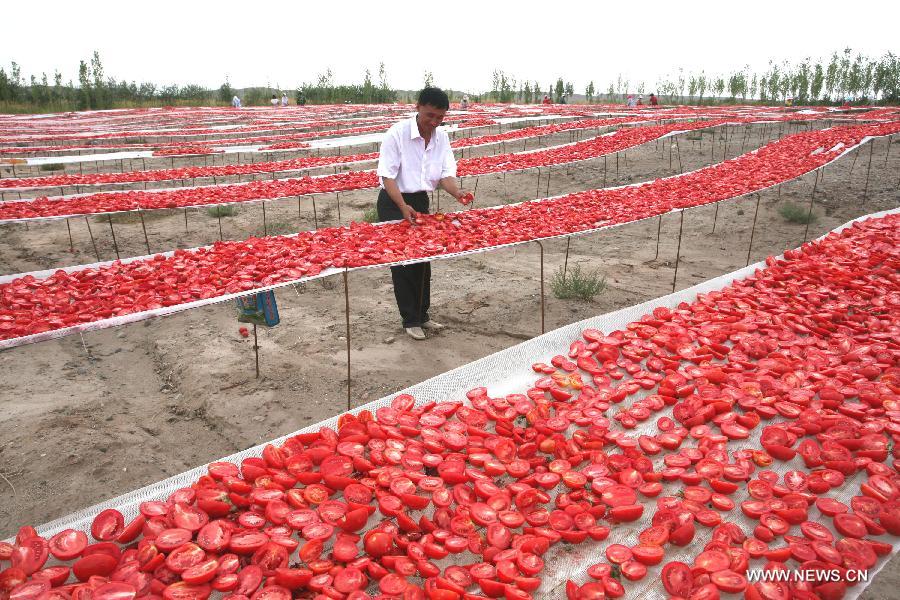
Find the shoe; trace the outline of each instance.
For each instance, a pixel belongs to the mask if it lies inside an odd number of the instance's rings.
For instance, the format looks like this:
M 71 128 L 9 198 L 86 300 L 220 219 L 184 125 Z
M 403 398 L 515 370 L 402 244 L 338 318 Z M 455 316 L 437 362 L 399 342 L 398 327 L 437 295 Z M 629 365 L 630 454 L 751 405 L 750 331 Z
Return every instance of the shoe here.
M 429 320 L 422 324 L 421 327 L 423 329 L 435 331 L 439 331 L 445 329 L 445 325 L 444 325 L 432 320 Z
M 405 328 L 405 332 L 412 338 L 416 340 L 422 340 L 426 339 L 426 335 L 421 327 L 409 327 Z

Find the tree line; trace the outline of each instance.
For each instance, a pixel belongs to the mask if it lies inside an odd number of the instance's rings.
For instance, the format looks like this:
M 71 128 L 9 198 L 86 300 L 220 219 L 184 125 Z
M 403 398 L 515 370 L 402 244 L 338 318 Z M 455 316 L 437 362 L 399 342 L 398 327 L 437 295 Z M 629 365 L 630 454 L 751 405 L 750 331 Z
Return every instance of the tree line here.
M 740 102 L 782 102 L 789 98 L 798 104 L 841 103 L 845 100 L 860 104 L 884 103 L 893 104 L 900 102 L 900 58 L 889 52 L 878 58 L 871 58 L 847 48 L 840 52 L 834 52 L 829 59 L 816 61 L 806 58 L 798 63 L 770 61 L 767 70 L 757 73 L 746 66 L 726 74 L 686 73 L 681 69 L 673 75 L 659 79 L 653 89 L 643 81 L 630 81 L 620 75 L 606 87 L 604 94 L 591 80 L 584 88 L 584 97 L 587 102 L 615 102 L 623 100 L 627 95 L 655 93 L 668 103 Z M 483 95 L 484 99 L 500 102 L 539 103 L 547 94 L 555 103 L 574 96 L 574 85 L 561 77 L 553 84 L 543 87 L 537 81 L 519 80 L 499 68 L 493 72 L 491 91 Z
M 860 104 L 900 104 L 900 58 L 889 52 L 880 57 L 872 58 L 847 48 L 817 62 L 807 57 L 799 62 L 771 61 L 765 71 L 755 72 L 748 66 L 721 74 L 708 74 L 704 71 L 687 73 L 682 69 L 671 75 L 658 79 L 652 89 L 643 81 L 631 81 L 620 75 L 603 90 L 592 81 L 585 86 L 583 97 L 588 102 L 620 102 L 629 94 L 647 94 L 654 91 L 665 103 L 781 102 L 791 97 L 795 104 L 840 103 L 846 100 Z M 279 87 L 263 86 L 235 90 L 227 79 L 217 90 L 194 84 L 180 86 L 122 80 L 106 76 L 99 53 L 95 51 L 90 59 L 79 62 L 77 83 L 71 80 L 64 83 L 62 74 L 57 69 L 50 78 L 46 73 L 25 79 L 20 64 L 12 61 L 8 70 L 0 66 L 0 112 L 39 112 L 177 105 L 228 105 L 237 93 L 245 106 L 268 104 L 273 94 L 279 97 L 285 90 Z M 297 104 L 366 103 L 386 103 L 410 98 L 409 94 L 401 95 L 389 84 L 385 65 L 380 63 L 376 79 L 367 68 L 359 84 L 336 84 L 331 68 L 320 74 L 315 81 L 304 83 L 290 93 Z M 573 100 L 575 85 L 561 77 L 544 85 L 533 79 L 518 79 L 502 69 L 494 69 L 490 91 L 468 93 L 471 101 L 540 103 L 546 94 L 555 104 Z M 423 84 L 434 84 L 434 75 L 426 70 Z M 450 92 L 453 100 L 461 99 L 462 92 Z

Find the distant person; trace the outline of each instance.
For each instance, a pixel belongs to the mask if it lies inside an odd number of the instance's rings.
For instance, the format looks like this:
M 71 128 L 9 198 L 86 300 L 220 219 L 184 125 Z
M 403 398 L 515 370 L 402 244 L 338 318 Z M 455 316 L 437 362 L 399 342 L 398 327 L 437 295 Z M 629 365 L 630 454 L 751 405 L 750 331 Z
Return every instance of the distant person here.
M 786 98 L 785 101 L 785 105 L 786 107 L 790 107 L 793 106 L 793 98 Z
M 284 107 L 288 106 L 288 96 L 286 92 L 282 94 L 281 102 L 281 106 Z
M 566 100 L 565 96 L 562 96 L 559 103 L 562 104 L 566 104 Z
M 469 106 L 469 100 L 467 95 L 464 95 L 461 102 L 460 106 L 462 110 L 467 110 Z
M 849 100 L 845 99 L 841 105 L 841 109 L 847 111 L 851 110 L 851 106 Z
M 636 106 L 641 106 L 645 105 L 643 103 L 642 95 L 639 95 L 636 104 Z
M 549 96 L 545 94 L 542 100 L 542 104 L 546 105 L 550 105 L 551 104 L 551 100 Z
M 450 105 L 448 95 L 439 88 L 427 87 L 419 92 L 416 105 L 416 115 L 394 124 L 384 136 L 380 149 L 377 170 L 381 185 L 377 201 L 378 221 L 406 220 L 414 229 L 419 213 L 429 213 L 429 193 L 439 186 L 464 205 L 473 200 L 473 195 L 464 193 L 457 187 L 456 162 L 447 132 L 439 127 Z M 405 333 L 416 340 L 425 340 L 425 330 L 437 331 L 445 327 L 429 318 L 431 269 L 429 261 L 410 265 L 391 267 L 394 292 Z
M 635 107 L 636 105 L 636 100 L 634 96 L 635 95 L 629 95 L 627 96 L 626 105 L 628 107 Z
M 654 93 L 650 93 L 649 98 L 649 105 L 652 106 L 658 106 L 658 99 Z
M 236 95 L 234 95 L 232 99 L 232 104 L 233 108 L 241 108 L 241 99 Z
M 273 94 L 270 101 L 272 107 L 277 107 L 279 102 L 277 96 L 274 94 Z

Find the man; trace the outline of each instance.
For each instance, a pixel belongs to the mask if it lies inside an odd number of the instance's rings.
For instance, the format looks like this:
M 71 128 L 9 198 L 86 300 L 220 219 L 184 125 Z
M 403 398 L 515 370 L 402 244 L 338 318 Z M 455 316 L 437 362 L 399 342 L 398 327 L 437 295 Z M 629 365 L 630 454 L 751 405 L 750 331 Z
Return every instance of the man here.
M 658 106 L 658 100 L 655 94 L 651 93 L 649 97 L 649 105 L 652 106 Z
M 377 171 L 381 184 L 377 205 L 379 221 L 405 219 L 415 227 L 417 213 L 429 213 L 429 193 L 438 186 L 465 205 L 471 202 L 475 196 L 461 192 L 456 183 L 456 163 L 447 133 L 439 127 L 449 107 L 449 99 L 446 93 L 435 87 L 425 87 L 418 95 L 415 116 L 395 124 L 387 131 L 381 146 Z M 429 318 L 428 312 L 430 305 L 430 262 L 423 262 L 412 265 L 391 267 L 395 296 L 406 333 L 415 340 L 425 339 L 425 330 L 437 331 L 445 327 Z

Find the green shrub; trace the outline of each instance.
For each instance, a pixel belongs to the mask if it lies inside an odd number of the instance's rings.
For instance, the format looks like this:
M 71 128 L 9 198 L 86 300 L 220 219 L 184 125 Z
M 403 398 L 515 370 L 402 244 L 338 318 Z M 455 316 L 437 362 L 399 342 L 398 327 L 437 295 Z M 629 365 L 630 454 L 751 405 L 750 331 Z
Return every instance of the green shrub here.
M 792 223 L 803 224 L 811 223 L 816 221 L 817 217 L 814 213 L 811 213 L 808 207 L 801 206 L 790 202 L 785 202 L 779 209 L 779 214 L 787 221 Z
M 232 205 L 217 205 L 207 209 L 207 214 L 211 217 L 230 217 L 238 214 L 238 210 L 236 206 Z
M 43 164 L 39 166 L 39 171 L 51 171 L 64 170 L 66 165 L 60 164 Z
M 377 207 L 373 206 L 364 211 L 363 217 L 363 221 L 370 223 L 374 223 L 379 221 L 378 216 Z
M 556 298 L 563 299 L 570 299 L 575 298 L 583 300 L 590 300 L 605 289 L 607 285 L 605 276 L 600 275 L 599 270 L 583 270 L 581 265 L 576 265 L 566 273 L 561 267 L 555 272 L 551 281 L 551 287 Z

